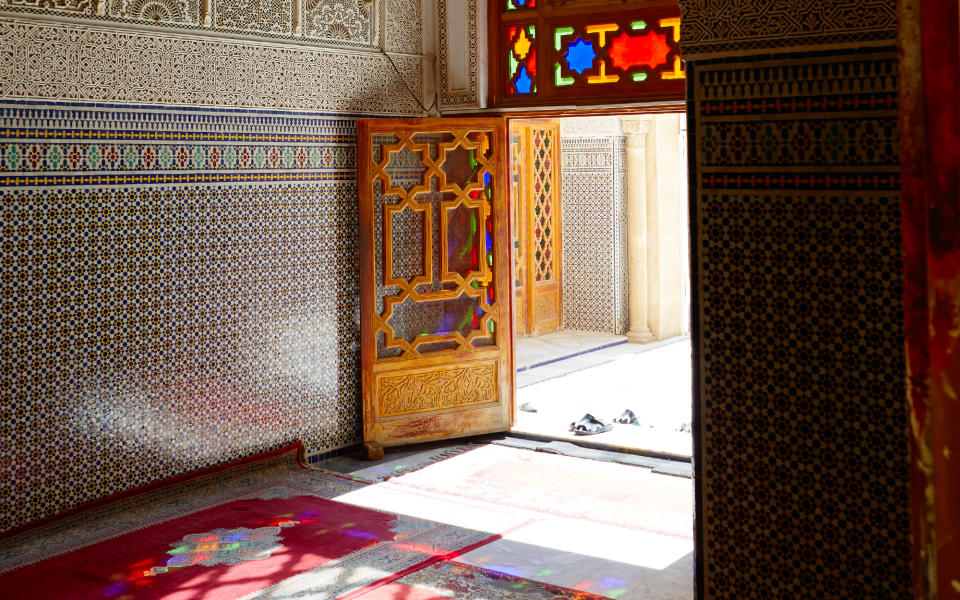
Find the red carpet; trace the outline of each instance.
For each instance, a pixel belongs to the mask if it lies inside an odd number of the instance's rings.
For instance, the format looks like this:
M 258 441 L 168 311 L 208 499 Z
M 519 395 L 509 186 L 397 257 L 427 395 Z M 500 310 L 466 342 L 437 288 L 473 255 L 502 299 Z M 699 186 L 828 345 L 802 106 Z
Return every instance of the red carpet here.
M 145 599 L 186 600 L 200 597 L 210 600 L 226 600 L 239 597 L 379 542 L 393 540 L 390 522 L 393 516 L 314 497 L 296 497 L 288 499 L 236 501 L 112 539 L 14 571 L 0 579 L 7 598 L 75 598 L 79 600 L 123 597 L 128 594 Z
M 125 498 L 91 506 L 29 532 L 19 533 L 0 545 L 0 597 L 5 600 L 96 599 L 232 600 L 249 595 L 268 597 L 294 595 L 316 599 L 336 599 L 387 581 L 496 538 L 488 533 L 352 506 L 331 499 L 364 485 L 329 473 L 305 469 L 296 462 L 297 446 L 284 453 L 273 453 L 260 465 L 238 464 L 236 476 L 228 469 L 196 479 L 186 478 Z

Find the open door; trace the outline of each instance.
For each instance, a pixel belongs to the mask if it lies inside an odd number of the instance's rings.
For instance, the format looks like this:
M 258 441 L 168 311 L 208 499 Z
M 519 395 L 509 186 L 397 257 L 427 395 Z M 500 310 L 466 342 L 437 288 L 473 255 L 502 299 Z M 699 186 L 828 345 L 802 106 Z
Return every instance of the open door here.
M 510 310 L 511 286 L 505 125 L 501 119 L 441 119 L 362 119 L 358 121 L 358 177 L 360 208 L 360 261 L 363 416 L 364 438 L 369 456 L 375 457 L 383 447 L 508 430 L 512 426 L 514 377 Z
M 562 308 L 561 265 L 560 159 L 560 143 L 559 124 L 555 122 L 513 120 L 510 125 L 510 148 L 511 198 L 514 214 L 513 234 L 515 279 L 514 324 L 517 337 L 550 333 L 560 329 Z

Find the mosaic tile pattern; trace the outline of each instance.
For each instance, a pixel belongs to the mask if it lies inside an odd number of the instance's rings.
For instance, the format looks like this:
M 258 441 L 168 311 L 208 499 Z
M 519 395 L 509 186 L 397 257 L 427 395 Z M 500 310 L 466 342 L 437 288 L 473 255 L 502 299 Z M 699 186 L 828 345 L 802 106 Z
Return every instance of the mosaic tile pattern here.
M 12 13 L 35 18 L 45 16 L 66 16 L 83 19 L 92 25 L 110 23 L 133 23 L 172 30 L 242 34 L 249 37 L 276 40 L 287 40 L 295 44 L 305 41 L 327 45 L 379 49 L 381 35 L 380 16 L 386 8 L 388 50 L 421 54 L 422 34 L 421 4 L 419 0 L 212 0 L 205 2 L 198 0 L 5 0 L 3 9 Z
M 344 116 L 167 108 L 162 112 L 123 106 L 0 103 L 0 142 L 7 157 L 27 147 L 26 157 L 15 163 L 18 180 L 3 187 L 4 232 L 2 416 L 0 531 L 136 485 L 262 451 L 302 438 L 310 454 L 359 442 L 358 287 L 356 265 L 358 231 L 355 172 L 346 162 L 355 145 L 355 120 Z M 316 168 L 266 160 L 258 167 L 226 166 L 210 158 L 248 150 L 255 154 L 342 156 Z M 197 162 L 163 170 L 147 166 L 143 155 L 153 147 L 184 149 Z M 63 138 L 83 146 L 99 160 L 92 168 L 50 158 Z M 82 177 L 96 177 L 95 185 L 80 185 Z M 236 178 L 224 184 L 215 178 L 223 174 Z M 30 163 L 33 147 L 42 159 Z
M 418 115 L 423 112 L 404 86 L 415 92 L 423 88 L 423 60 L 415 56 L 395 56 L 396 72 L 386 56 L 378 53 L 346 52 L 303 45 L 282 45 L 211 37 L 185 37 L 180 34 L 114 29 L 51 22 L 16 20 L 0 16 L 0 97 L 8 99 L 78 101 L 172 105 L 284 109 L 369 114 Z
M 625 140 L 623 136 L 561 138 L 561 188 L 563 269 L 563 327 L 569 329 L 623 334 L 627 328 L 626 202 L 625 169 Z
M 694 286 L 698 298 L 694 329 L 697 352 L 700 452 L 697 476 L 702 489 L 700 513 L 704 599 L 802 598 L 904 598 L 910 596 L 907 429 L 904 378 L 899 173 L 895 101 L 897 64 L 895 49 L 856 53 L 837 52 L 764 60 L 688 64 L 688 79 L 693 86 L 691 148 L 696 150 L 694 185 Z M 757 138 L 736 151 L 705 147 L 703 139 L 731 145 L 738 132 Z M 832 139 L 828 133 L 834 125 L 842 132 L 872 130 L 860 144 L 846 144 L 845 132 Z M 769 122 L 775 135 L 763 142 Z
M 897 20 L 895 3 L 887 0 L 832 0 L 828 3 L 817 0 L 787 0 L 778 2 L 681 0 L 681 46 L 685 60 L 712 58 L 740 53 L 754 53 L 768 49 L 801 48 L 829 45 L 834 46 L 860 47 L 872 43 L 883 44 L 896 37 Z

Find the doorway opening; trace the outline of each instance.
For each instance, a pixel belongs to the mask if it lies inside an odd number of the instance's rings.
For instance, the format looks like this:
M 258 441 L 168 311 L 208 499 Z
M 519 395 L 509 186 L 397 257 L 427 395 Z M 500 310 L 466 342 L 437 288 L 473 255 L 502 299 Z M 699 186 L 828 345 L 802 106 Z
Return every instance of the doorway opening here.
M 380 460 L 337 467 L 354 478 L 368 477 L 373 484 L 337 500 L 492 534 L 482 545 L 457 557 L 450 569 L 456 591 L 439 597 L 509 597 L 486 589 L 469 596 L 462 589 L 477 571 L 511 577 L 511 589 L 557 586 L 573 597 L 638 598 L 691 598 L 693 577 L 692 476 L 689 462 L 620 451 L 610 452 L 554 440 L 546 442 L 504 433 L 514 421 L 514 304 L 524 307 L 530 339 L 564 333 L 564 295 L 573 297 L 571 267 L 563 246 L 577 236 L 564 232 L 562 120 L 549 144 L 550 123 L 540 114 L 526 129 L 535 175 L 525 180 L 539 197 L 529 207 L 523 245 L 511 225 L 509 162 L 510 134 L 503 118 L 449 118 L 403 121 L 384 119 L 358 121 L 361 243 L 361 317 L 366 455 Z M 615 180 L 628 199 L 610 221 L 624 251 L 604 250 L 611 267 L 597 268 L 598 253 L 587 259 L 598 273 L 628 281 L 631 254 L 624 241 L 632 229 L 613 226 L 631 218 L 629 190 L 645 189 L 658 172 L 621 169 Z M 631 318 L 634 307 L 622 287 L 611 295 L 618 346 L 637 333 L 647 341 L 666 329 L 666 311 L 644 306 L 642 322 Z M 636 152 L 644 152 L 658 129 L 652 114 L 636 126 L 617 116 L 619 164 L 627 165 Z M 523 305 L 516 300 L 514 249 L 525 250 L 527 281 L 533 281 Z M 449 588 L 433 580 L 436 571 L 417 571 L 422 580 L 400 582 L 413 588 Z M 644 207 L 641 232 L 649 239 L 664 233 Z M 647 286 L 665 287 L 647 264 Z M 395 597 L 438 597 L 403 588 Z M 591 191 L 586 197 L 606 207 L 599 192 Z M 586 389 L 581 395 L 596 402 L 597 389 Z M 592 283 L 588 295 L 600 296 L 600 283 Z M 564 415 L 561 432 L 577 415 Z M 599 228 L 583 224 L 584 236 Z M 640 173 L 642 186 L 638 189 L 632 179 Z M 409 444 L 439 444 L 415 449 Z M 628 344 L 649 349 L 652 344 Z
M 689 319 L 689 275 L 685 113 L 673 113 L 514 118 L 509 121 L 509 161 L 513 251 L 514 321 L 517 394 L 514 432 L 531 436 L 585 442 L 621 450 L 690 459 L 692 454 Z

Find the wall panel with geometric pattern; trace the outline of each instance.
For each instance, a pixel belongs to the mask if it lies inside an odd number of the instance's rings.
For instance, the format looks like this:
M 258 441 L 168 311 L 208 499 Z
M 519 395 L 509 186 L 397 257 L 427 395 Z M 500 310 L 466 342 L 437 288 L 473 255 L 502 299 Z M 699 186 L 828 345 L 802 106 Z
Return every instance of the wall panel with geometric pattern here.
M 311 455 L 359 442 L 359 388 L 355 119 L 314 113 L 24 102 L 0 103 L 0 178 L 4 208 L 2 424 L 0 456 L 0 531 L 130 487 L 303 440 Z
M 822 51 L 688 62 L 693 254 L 696 461 L 700 597 L 705 599 L 828 598 L 910 598 L 910 526 L 908 516 L 908 460 L 903 333 L 896 47 L 842 51 L 827 47 Z M 712 22 L 686 20 L 685 28 L 714 27 Z
M 4 207 L 3 364 L 0 408 L 0 531 L 139 485 L 260 452 L 300 439 L 313 457 L 360 441 L 355 114 L 420 114 L 403 84 L 421 90 L 424 61 L 418 56 L 394 55 L 398 73 L 378 48 L 419 54 L 423 35 L 419 1 L 196 0 L 147 2 L 10 0 L 0 10 L 0 177 Z
M 628 327 L 628 291 L 626 253 L 626 210 L 627 206 L 625 137 L 618 132 L 604 135 L 583 136 L 581 132 L 602 132 L 604 128 L 596 118 L 563 119 L 561 127 L 562 159 L 563 254 L 564 264 L 563 295 L 564 328 L 623 335 Z M 619 128 L 616 117 L 601 118 Z M 575 123 L 585 123 L 581 128 Z

